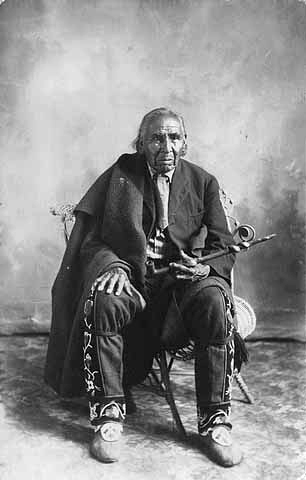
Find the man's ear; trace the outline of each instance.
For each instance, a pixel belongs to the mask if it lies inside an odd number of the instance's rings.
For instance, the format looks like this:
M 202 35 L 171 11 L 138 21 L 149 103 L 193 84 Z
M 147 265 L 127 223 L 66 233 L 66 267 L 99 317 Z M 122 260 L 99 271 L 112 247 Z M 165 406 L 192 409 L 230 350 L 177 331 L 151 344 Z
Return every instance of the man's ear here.
M 143 141 L 141 140 L 139 140 L 138 145 L 138 153 L 142 154 L 143 152 Z
M 181 155 L 182 157 L 186 155 L 187 151 L 187 143 L 188 142 L 184 141 L 181 151 Z

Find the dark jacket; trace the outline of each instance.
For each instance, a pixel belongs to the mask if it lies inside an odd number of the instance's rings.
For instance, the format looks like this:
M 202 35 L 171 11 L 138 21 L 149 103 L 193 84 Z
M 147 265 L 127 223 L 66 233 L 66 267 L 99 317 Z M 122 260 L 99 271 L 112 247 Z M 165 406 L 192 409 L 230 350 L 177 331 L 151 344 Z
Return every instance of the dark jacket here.
M 45 381 L 64 397 L 78 395 L 82 390 L 82 328 L 83 306 L 93 282 L 98 275 L 112 266 L 119 265 L 128 270 L 134 284 L 139 290 L 143 291 L 146 268 L 146 244 L 155 224 L 154 192 L 148 185 L 147 167 L 143 157 L 137 154 L 123 154 L 117 162 L 99 177 L 79 203 L 75 209 L 76 221 L 58 274 L 52 289 L 52 321 L 45 372 Z M 219 197 L 219 186 L 215 177 L 199 167 L 181 158 L 173 177 L 169 201 L 169 235 L 172 241 L 177 247 L 192 255 L 201 256 L 224 248 L 233 242 Z M 235 258 L 230 255 L 209 261 L 213 275 L 217 283 L 230 292 L 230 275 Z

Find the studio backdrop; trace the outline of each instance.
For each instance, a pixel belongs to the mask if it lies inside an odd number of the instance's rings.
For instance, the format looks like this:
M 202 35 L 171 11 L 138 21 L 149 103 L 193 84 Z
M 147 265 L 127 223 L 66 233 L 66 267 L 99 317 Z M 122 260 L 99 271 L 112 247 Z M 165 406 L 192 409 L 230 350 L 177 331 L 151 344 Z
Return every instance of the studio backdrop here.
M 50 290 L 64 251 L 64 241 L 59 220 L 49 213 L 50 207 L 77 202 L 97 176 L 117 159 L 121 153 L 133 151 L 131 145 L 142 117 L 149 110 L 164 105 L 184 115 L 188 136 L 188 159 L 215 174 L 234 203 L 234 214 L 240 221 L 253 224 L 259 236 L 277 232 L 277 239 L 240 256 L 235 272 L 235 292 L 249 301 L 257 313 L 258 327 L 254 335 L 264 337 L 284 337 L 305 340 L 305 196 L 306 70 L 306 1 L 227 0 L 107 0 L 101 1 L 61 0 L 6 0 L 0 4 L 0 152 L 1 157 L 0 238 L 0 325 L 2 334 L 21 332 L 47 332 L 50 325 Z

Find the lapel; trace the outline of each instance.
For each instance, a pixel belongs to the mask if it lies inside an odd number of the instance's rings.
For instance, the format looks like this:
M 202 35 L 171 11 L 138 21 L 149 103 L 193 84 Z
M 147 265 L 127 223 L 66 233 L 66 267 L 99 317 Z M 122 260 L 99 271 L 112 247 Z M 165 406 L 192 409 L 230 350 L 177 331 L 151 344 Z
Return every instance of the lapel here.
M 169 203 L 169 226 L 175 222 L 175 216 L 178 209 L 183 200 L 190 189 L 189 186 L 189 177 L 186 171 L 184 159 L 180 159 L 177 166 L 173 177 L 170 194 Z

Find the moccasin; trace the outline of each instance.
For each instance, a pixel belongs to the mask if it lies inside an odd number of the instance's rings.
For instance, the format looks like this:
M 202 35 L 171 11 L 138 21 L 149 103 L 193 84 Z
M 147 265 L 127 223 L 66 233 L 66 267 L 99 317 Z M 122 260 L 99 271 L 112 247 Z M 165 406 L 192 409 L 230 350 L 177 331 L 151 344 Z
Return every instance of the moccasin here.
M 219 424 L 214 426 L 205 434 L 200 434 L 201 443 L 204 448 L 204 452 L 211 460 L 220 465 L 224 467 L 231 467 L 240 463 L 243 457 L 239 447 L 233 443 L 233 441 L 230 428 L 223 424 Z

